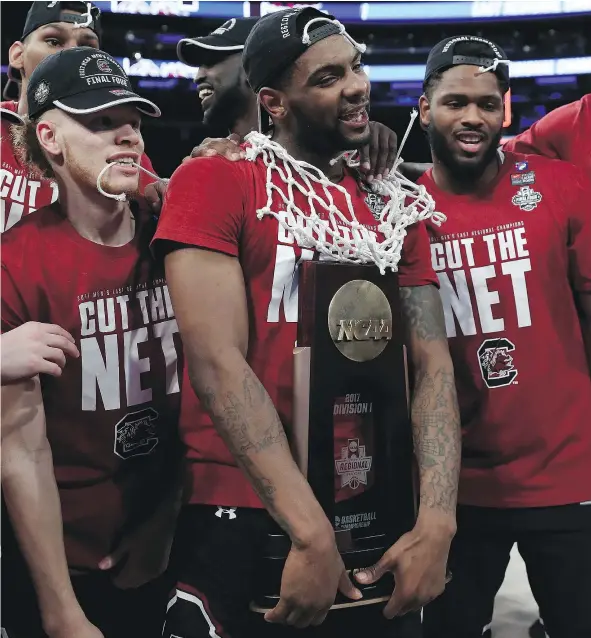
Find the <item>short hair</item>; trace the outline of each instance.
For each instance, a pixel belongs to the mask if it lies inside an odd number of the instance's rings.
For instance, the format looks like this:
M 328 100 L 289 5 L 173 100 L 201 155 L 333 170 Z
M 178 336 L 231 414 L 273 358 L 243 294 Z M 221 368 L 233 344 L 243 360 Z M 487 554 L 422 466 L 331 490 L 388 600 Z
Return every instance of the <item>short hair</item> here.
M 488 48 L 480 42 L 476 41 L 463 41 L 456 44 L 454 50 L 454 54 L 470 57 L 489 57 Z M 423 91 L 427 98 L 431 101 L 432 95 L 443 76 L 446 71 L 454 66 L 449 67 L 433 73 L 423 85 Z M 494 72 L 498 82 L 500 92 L 503 96 L 509 88 L 509 85 L 498 73 Z M 483 46 L 487 49 L 487 53 L 483 53 Z
M 18 160 L 29 170 L 31 174 L 48 179 L 52 179 L 56 176 L 51 165 L 37 137 L 36 129 L 39 118 L 32 120 L 27 116 L 25 116 L 23 125 L 17 124 L 10 127 L 10 134 L 13 147 Z

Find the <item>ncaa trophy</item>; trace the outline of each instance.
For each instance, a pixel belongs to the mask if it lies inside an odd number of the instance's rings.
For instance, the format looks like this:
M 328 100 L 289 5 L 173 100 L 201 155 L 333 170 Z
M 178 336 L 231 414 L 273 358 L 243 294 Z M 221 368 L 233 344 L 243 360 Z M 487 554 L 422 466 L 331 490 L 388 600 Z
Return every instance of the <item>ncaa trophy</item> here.
M 397 269 L 401 248 L 409 225 L 427 219 L 438 225 L 445 219 L 423 187 L 416 186 L 399 173 L 400 154 L 388 178 L 363 187 L 366 191 L 365 204 L 375 219 L 383 239 L 366 231 L 356 218 L 349 193 L 311 165 L 296 161 L 277 143 L 255 131 L 245 138 L 250 143 L 246 159 L 262 158 L 268 170 L 267 206 L 257 211 L 258 219 L 271 214 L 302 248 L 314 248 L 321 260 L 301 260 L 298 274 L 298 330 L 294 358 L 294 392 L 292 428 L 286 430 L 295 459 L 334 528 L 337 545 L 349 574 L 372 565 L 405 533 L 413 528 L 417 510 L 412 433 L 409 414 L 406 363 Z M 272 520 L 251 604 L 252 611 L 264 613 L 278 604 L 283 569 L 292 544 L 288 536 Z M 354 581 L 364 598 L 354 602 L 338 593 L 332 609 L 382 602 L 392 596 L 393 577 L 387 574 L 375 584 L 363 586 Z M 290 187 L 287 193 L 272 197 L 279 188 L 269 180 L 273 172 Z M 346 206 L 338 210 L 328 189 L 344 193 Z M 300 209 L 292 196 L 295 191 L 307 198 L 307 211 Z M 285 167 L 279 171 L 276 159 Z
M 416 503 L 413 484 L 413 445 L 408 408 L 406 368 L 397 274 L 390 272 L 382 275 L 376 266 L 307 261 L 300 265 L 298 338 L 294 354 L 294 415 L 290 440 L 295 459 L 334 528 L 337 544 L 346 568 L 350 573 L 375 563 L 391 545 L 414 526 Z M 260 587 L 252 607 L 256 611 L 265 611 L 277 605 L 284 564 L 291 547 L 290 539 L 279 528 L 270 535 L 259 580 Z M 334 608 L 387 601 L 393 590 L 392 577 L 385 576 L 374 585 L 363 586 L 354 581 L 364 597 L 355 603 L 338 593 Z

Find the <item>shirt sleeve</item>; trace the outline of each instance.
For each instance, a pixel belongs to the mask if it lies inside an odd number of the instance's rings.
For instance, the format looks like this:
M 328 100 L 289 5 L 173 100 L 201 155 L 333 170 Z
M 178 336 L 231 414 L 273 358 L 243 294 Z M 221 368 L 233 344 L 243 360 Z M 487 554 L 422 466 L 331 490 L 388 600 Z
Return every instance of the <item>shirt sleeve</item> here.
M 33 320 L 30 315 L 29 309 L 25 300 L 21 294 L 15 280 L 19 279 L 18 274 L 14 272 L 15 268 L 11 268 L 10 259 L 6 252 L 8 252 L 6 245 L 3 249 L 3 255 L 1 269 L 1 332 L 5 333 L 29 321 Z
M 418 222 L 408 227 L 408 232 L 403 244 L 401 259 L 399 263 L 399 285 L 402 287 L 411 287 L 431 285 L 439 286 L 438 279 L 432 267 L 431 261 L 429 240 L 427 230 L 424 222 Z
M 175 171 L 169 183 L 153 244 L 157 250 L 159 241 L 165 240 L 217 251 L 236 257 L 239 253 L 239 242 L 244 215 L 245 203 L 242 186 L 242 172 L 236 164 L 219 157 L 194 158 L 184 163 Z
M 572 103 L 555 109 L 536 122 L 527 130 L 507 142 L 504 146 L 504 150 L 518 153 L 542 155 L 554 159 L 560 159 L 573 162 L 571 146 L 576 133 L 578 102 Z
M 591 293 L 591 180 L 580 170 L 575 171 L 573 166 L 573 172 L 576 177 L 576 186 L 571 190 L 572 196 L 571 202 L 567 209 L 569 215 L 568 234 L 569 268 L 572 285 L 574 292 Z

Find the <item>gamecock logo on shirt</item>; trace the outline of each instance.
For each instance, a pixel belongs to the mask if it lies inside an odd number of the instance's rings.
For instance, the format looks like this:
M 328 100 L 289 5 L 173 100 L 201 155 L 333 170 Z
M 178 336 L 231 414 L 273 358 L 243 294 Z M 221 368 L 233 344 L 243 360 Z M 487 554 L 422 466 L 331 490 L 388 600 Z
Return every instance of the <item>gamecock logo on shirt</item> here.
M 513 364 L 513 358 L 511 354 L 515 349 L 515 345 L 506 338 L 500 338 L 498 339 L 489 339 L 483 342 L 478 351 L 479 363 L 483 379 L 488 388 L 496 388 L 506 386 L 512 384 L 518 373 Z
M 114 453 L 125 460 L 135 456 L 146 455 L 152 452 L 159 442 L 157 434 L 157 426 L 158 412 L 152 408 L 147 408 L 140 411 L 128 413 L 125 417 L 118 422 L 115 427 L 115 438 Z

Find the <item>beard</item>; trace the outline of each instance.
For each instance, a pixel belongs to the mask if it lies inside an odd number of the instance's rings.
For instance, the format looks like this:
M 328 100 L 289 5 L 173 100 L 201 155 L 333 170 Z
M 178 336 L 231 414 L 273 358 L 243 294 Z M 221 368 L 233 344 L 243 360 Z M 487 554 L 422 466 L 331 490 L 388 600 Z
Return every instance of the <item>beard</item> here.
M 481 157 L 477 160 L 464 160 L 457 157 L 452 150 L 444 134 L 431 122 L 427 129 L 427 133 L 430 146 L 434 155 L 447 169 L 455 181 L 459 183 L 468 184 L 472 183 L 479 179 L 484 173 L 487 168 L 497 157 L 497 150 L 500 144 L 502 136 L 502 128 L 493 136 Z
M 297 132 L 295 138 L 297 145 L 303 150 L 325 156 L 335 156 L 345 151 L 352 150 L 359 150 L 369 142 L 371 135 L 369 127 L 367 125 L 367 133 L 353 140 L 344 135 L 339 129 L 337 123 L 332 128 L 313 119 L 298 106 L 292 104 L 291 108 L 297 124 Z
M 212 137 L 225 137 L 234 127 L 237 121 L 247 113 L 250 105 L 248 96 L 240 80 L 222 91 L 217 95 L 213 104 L 204 114 L 203 121 Z

